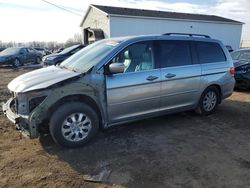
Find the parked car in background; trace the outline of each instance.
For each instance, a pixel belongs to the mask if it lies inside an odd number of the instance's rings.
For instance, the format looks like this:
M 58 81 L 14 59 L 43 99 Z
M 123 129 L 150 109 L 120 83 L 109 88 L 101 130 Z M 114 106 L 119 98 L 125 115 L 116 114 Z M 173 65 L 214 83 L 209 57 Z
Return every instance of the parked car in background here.
M 0 52 L 6 49 L 7 48 L 1 47 L 0 48 Z
M 194 37 L 172 36 L 168 35 L 115 38 L 101 40 L 92 44 L 81 50 L 57 66 L 52 66 L 27 73 L 16 78 L 7 85 L 13 96 L 3 107 L 3 111 L 11 121 L 16 123 L 21 130 L 32 138 L 38 137 L 41 130 L 49 130 L 54 141 L 61 145 L 68 147 L 76 147 L 84 145 L 100 130 L 119 124 L 169 113 L 173 113 L 188 110 L 195 110 L 198 114 L 208 115 L 213 113 L 221 102 L 232 94 L 235 85 L 233 61 L 228 51 L 220 41 L 209 38 Z
M 81 44 L 77 44 L 77 45 L 72 46 L 65 49 L 59 53 L 57 53 L 49 55 L 43 57 L 42 62 L 43 66 L 48 66 L 60 64 L 60 63 L 72 55 L 80 50 L 85 47 L 85 46 Z
M 236 51 L 232 53 L 231 54 L 232 58 L 234 62 L 235 71 L 236 87 L 241 88 L 250 89 L 250 49 L 241 49 Z
M 27 63 L 40 63 L 42 58 L 42 56 L 39 52 L 32 48 L 20 47 L 13 47 L 5 49 L 1 52 L 0 53 L 0 65 L 11 65 L 14 67 L 18 67 Z
M 50 53 L 50 51 L 45 48 L 35 47 L 34 49 L 41 53 L 43 57 L 44 56 L 51 54 Z
M 61 47 L 62 48 L 55 49 L 54 48 L 53 53 L 59 53 L 65 49 Z

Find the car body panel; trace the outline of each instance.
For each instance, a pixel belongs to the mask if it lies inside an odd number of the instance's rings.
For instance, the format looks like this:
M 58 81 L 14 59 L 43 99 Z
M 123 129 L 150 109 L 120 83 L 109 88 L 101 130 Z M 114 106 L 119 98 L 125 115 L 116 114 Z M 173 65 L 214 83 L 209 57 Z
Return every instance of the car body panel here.
M 185 106 L 192 106 L 196 105 L 199 99 L 200 93 L 201 66 L 198 64 L 196 65 L 189 65 L 185 66 L 175 67 L 162 68 L 161 71 L 162 84 L 161 89 L 161 109 L 164 110 L 169 110 L 175 108 L 181 108 Z M 172 74 L 176 76 L 170 78 L 165 77 L 168 75 Z
M 114 75 L 110 75 L 106 76 L 107 99 L 109 119 L 111 122 L 120 120 L 125 119 L 132 116 L 137 116 L 142 114 L 155 112 L 159 111 L 160 103 L 160 87 L 161 89 L 160 76 L 161 78 L 160 71 L 156 70 L 147 71 L 139 72 L 123 73 Z M 157 80 L 150 81 L 146 79 L 151 76 L 159 77 Z

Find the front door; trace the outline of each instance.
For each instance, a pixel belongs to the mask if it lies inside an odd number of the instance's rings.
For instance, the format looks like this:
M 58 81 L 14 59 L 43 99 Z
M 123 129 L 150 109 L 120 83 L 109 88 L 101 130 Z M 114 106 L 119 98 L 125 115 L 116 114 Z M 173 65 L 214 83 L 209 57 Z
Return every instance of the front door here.
M 110 121 L 113 122 L 124 120 L 129 120 L 136 117 L 158 111 L 160 106 L 160 80 L 161 74 L 156 63 L 155 64 L 153 42 L 149 41 L 147 42 L 142 42 L 133 44 L 129 46 L 124 50 L 119 53 L 110 63 L 123 63 L 126 67 L 124 72 L 116 74 L 110 75 L 106 75 L 107 98 L 108 112 Z

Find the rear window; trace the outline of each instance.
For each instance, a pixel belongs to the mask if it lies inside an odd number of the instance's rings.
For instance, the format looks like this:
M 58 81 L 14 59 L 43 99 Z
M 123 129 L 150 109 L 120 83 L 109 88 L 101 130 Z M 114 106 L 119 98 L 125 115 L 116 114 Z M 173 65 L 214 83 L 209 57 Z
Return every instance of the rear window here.
M 196 47 L 198 54 L 199 59 L 201 64 L 209 63 L 222 62 L 226 61 L 226 58 L 224 53 L 222 49 L 218 43 L 210 42 L 194 42 L 196 43 Z

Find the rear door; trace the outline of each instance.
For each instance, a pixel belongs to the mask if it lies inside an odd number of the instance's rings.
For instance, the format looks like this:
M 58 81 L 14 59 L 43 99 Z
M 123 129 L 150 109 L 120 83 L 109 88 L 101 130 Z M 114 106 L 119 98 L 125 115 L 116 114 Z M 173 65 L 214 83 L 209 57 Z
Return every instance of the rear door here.
M 161 76 L 159 68 L 154 58 L 154 51 L 153 42 L 149 41 L 145 42 L 141 42 L 133 44 L 129 46 L 124 50 L 119 53 L 110 63 L 123 63 L 126 67 L 124 73 L 120 73 L 106 76 L 107 99 L 109 119 L 112 122 L 134 119 L 136 117 L 154 112 L 159 111 L 160 103 L 160 78 Z
M 180 108 L 187 107 L 192 107 L 196 104 L 199 97 L 199 92 L 201 72 L 201 67 L 197 60 L 197 56 L 193 52 L 193 47 L 189 41 L 173 40 L 162 40 L 157 42 L 157 61 L 159 61 L 161 68 L 161 77 L 162 81 L 161 88 L 161 110 L 167 110 Z
M 193 43 L 195 44 L 199 60 L 201 64 L 202 71 L 202 75 L 201 80 L 202 86 L 201 91 L 203 91 L 208 85 L 217 84 L 224 84 L 228 83 L 230 86 L 232 83 L 231 81 L 232 77 L 229 72 L 230 66 L 227 62 L 226 56 L 225 55 L 219 43 L 214 42 L 200 41 L 194 41 Z

